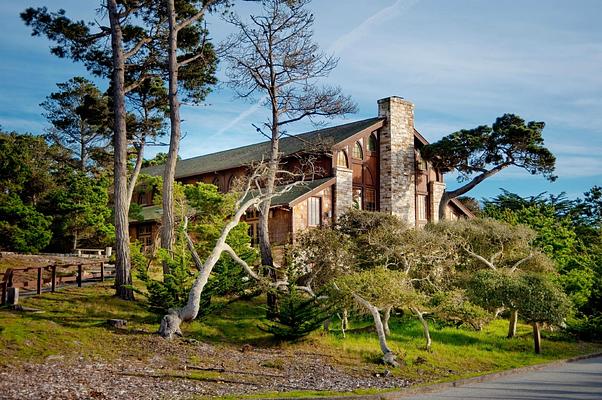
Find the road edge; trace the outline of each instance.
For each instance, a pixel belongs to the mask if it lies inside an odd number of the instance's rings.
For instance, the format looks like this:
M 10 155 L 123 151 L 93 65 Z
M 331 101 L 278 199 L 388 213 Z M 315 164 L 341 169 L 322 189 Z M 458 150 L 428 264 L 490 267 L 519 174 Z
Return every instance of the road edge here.
M 602 352 L 596 352 L 565 359 L 500 371 L 468 378 L 464 378 L 452 381 L 414 387 L 376 394 L 362 395 L 324 396 L 302 397 L 296 399 L 303 400 L 394 400 L 417 395 L 433 393 L 441 391 L 445 389 L 463 386 L 471 384 L 484 382 L 507 376 L 515 375 L 521 373 L 535 371 L 564 364 L 602 356 Z M 263 400 L 290 400 L 290 397 L 267 397 Z

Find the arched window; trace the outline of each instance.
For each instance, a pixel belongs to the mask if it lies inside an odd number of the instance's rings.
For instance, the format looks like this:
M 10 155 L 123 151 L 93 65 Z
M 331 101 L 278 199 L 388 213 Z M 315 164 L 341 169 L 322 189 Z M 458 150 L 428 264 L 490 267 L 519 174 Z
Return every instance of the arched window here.
M 355 143 L 352 154 L 353 158 L 358 159 L 363 159 L 363 152 L 362 147 L 359 141 Z
M 347 157 L 344 151 L 342 150 L 341 149 L 338 153 L 337 158 L 337 166 L 348 168 L 348 162 Z
M 217 176 L 213 179 L 212 184 L 216 186 L 221 193 L 222 190 L 221 181 L 219 177 Z
M 371 134 L 368 139 L 368 146 L 367 144 L 368 151 L 372 152 L 376 152 L 377 150 L 377 140 L 375 135 L 373 134 Z

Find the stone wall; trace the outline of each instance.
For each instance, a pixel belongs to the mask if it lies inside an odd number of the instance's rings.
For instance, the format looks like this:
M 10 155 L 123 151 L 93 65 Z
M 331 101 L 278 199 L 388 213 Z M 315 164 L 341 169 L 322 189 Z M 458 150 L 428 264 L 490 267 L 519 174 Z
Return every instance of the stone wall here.
M 446 187 L 445 183 L 431 181 L 429 190 L 430 194 L 429 199 L 430 197 L 430 221 L 435 222 L 439 221 L 439 205 L 444 192 Z
M 335 187 L 335 211 L 334 215 L 336 220 L 350 208 L 351 208 L 353 203 L 352 196 L 352 189 L 353 185 L 352 180 L 352 170 L 347 168 L 337 167 L 335 169 L 336 182 Z
M 410 102 L 399 97 L 389 97 L 378 101 L 379 111 L 379 117 L 386 118 L 385 125 L 381 128 L 380 141 L 380 208 L 381 212 L 389 212 L 399 217 L 413 226 L 416 222 L 415 199 L 415 165 L 414 142 L 414 105 Z

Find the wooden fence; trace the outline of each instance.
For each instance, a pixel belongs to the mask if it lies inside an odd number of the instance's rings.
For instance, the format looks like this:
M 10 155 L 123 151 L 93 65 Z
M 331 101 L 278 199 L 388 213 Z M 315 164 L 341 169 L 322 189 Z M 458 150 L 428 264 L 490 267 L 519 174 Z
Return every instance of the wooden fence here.
M 44 284 L 50 284 L 50 291 L 55 292 L 58 283 L 67 283 L 75 281 L 78 287 L 81 287 L 83 281 L 97 280 L 103 282 L 106 278 L 114 276 L 114 272 L 109 274 L 108 268 L 115 268 L 112 266 L 109 267 L 104 261 L 84 262 L 61 264 L 53 264 L 41 267 L 13 268 L 7 269 L 0 284 L 1 292 L 0 305 L 6 304 L 7 300 L 8 289 L 12 287 L 34 292 L 34 290 L 30 284 L 35 283 L 35 290 L 36 294 L 42 293 Z M 67 270 L 67 273 L 60 270 Z M 88 276 L 84 275 L 88 272 Z

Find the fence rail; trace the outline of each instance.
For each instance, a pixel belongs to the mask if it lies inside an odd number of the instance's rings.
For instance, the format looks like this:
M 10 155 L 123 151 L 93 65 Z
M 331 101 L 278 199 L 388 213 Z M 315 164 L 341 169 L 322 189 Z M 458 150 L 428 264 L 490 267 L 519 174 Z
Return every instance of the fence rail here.
M 107 271 L 114 266 L 110 266 L 104 261 L 96 261 L 94 262 L 84 262 L 61 264 L 52 264 L 40 267 L 10 268 L 6 270 L 0 283 L 1 290 L 0 305 L 7 304 L 8 288 L 16 288 L 33 291 L 30 287 L 31 279 L 31 272 L 36 272 L 35 279 L 35 290 L 36 294 L 42 294 L 44 283 L 50 283 L 50 292 L 55 292 L 58 283 L 65 283 L 72 282 L 75 275 L 75 282 L 79 288 L 84 281 L 98 280 L 102 282 L 107 278 L 115 276 Z M 73 273 L 60 274 L 60 269 L 73 270 Z M 49 279 L 44 279 L 43 271 L 49 273 Z M 91 273 L 89 277 L 85 277 L 86 270 Z M 26 278 L 19 282 L 18 278 Z

